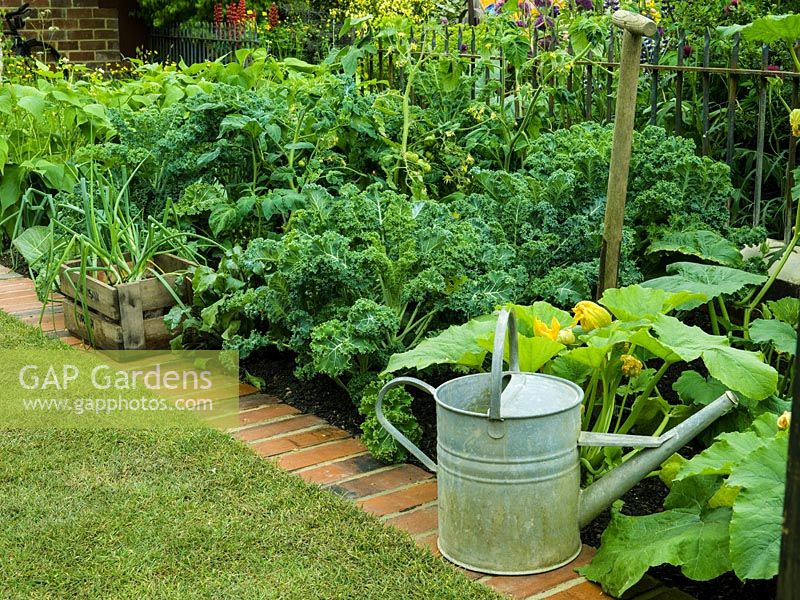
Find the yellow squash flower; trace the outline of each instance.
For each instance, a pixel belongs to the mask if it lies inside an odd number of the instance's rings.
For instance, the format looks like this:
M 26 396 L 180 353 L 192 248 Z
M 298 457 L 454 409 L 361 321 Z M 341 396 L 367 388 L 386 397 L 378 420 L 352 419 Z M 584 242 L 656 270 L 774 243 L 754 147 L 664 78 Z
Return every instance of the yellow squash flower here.
M 550 328 L 543 322 L 537 318 L 534 319 L 534 332 L 536 336 L 546 337 L 554 341 L 558 341 L 559 334 L 561 327 L 556 317 L 553 317 L 551 323 Z
M 610 324 L 612 319 L 610 313 L 605 309 L 596 303 L 589 301 L 581 301 L 573 308 L 574 318 L 576 322 L 580 324 L 584 331 L 588 332 L 594 329 L 603 327 Z
M 621 370 L 624 375 L 630 378 L 638 376 L 642 371 L 644 364 L 633 355 L 625 354 L 620 357 L 622 364 Z
M 779 429 L 784 430 L 789 429 L 790 425 L 791 417 L 791 412 L 785 410 L 782 415 L 777 419 L 777 425 Z
M 796 137 L 800 137 L 800 109 L 793 109 L 790 114 L 790 123 L 792 132 L 792 136 Z

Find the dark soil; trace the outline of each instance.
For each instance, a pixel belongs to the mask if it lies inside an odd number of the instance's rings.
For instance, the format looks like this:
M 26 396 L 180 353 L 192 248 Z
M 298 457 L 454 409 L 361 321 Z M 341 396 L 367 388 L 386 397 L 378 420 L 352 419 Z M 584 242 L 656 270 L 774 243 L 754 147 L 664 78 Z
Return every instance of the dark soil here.
M 328 377 L 319 376 L 311 380 L 298 380 L 294 375 L 295 363 L 293 355 L 289 353 L 282 353 L 272 349 L 264 349 L 255 353 L 242 363 L 242 368 L 252 375 L 260 377 L 264 380 L 263 393 L 275 396 L 304 412 L 312 413 L 324 419 L 330 424 L 355 434 L 359 434 L 362 418 L 347 392 Z
M 264 392 L 275 396 L 303 411 L 320 416 L 331 424 L 355 434 L 361 433 L 359 427 L 363 419 L 345 390 L 328 378 L 320 376 L 307 381 L 298 380 L 294 375 L 294 356 L 267 349 L 253 355 L 242 364 L 249 373 L 265 379 Z M 651 569 L 649 573 L 670 587 L 675 587 L 693 596 L 698 600 L 769 600 L 776 597 L 776 580 L 743 583 L 731 573 L 707 582 L 699 582 L 688 579 L 681 574 L 679 569 L 668 565 Z M 643 480 L 623 496 L 623 514 L 639 516 L 661 511 L 669 489 L 657 478 L 652 477 Z M 410 389 L 415 398 L 411 408 L 423 428 L 423 438 L 419 446 L 429 457 L 436 458 L 436 415 L 434 401 L 428 396 Z M 584 543 L 596 547 L 610 519 L 610 512 L 607 510 L 580 532 Z M 702 444 L 695 442 L 680 451 L 686 456 L 691 456 L 702 449 Z M 664 391 L 668 390 L 681 371 L 665 374 Z M 443 374 L 428 380 L 434 387 L 449 378 Z
M 17 273 L 26 277 L 30 277 L 30 272 L 25 261 L 17 253 L 16 257 L 11 251 L 6 251 L 1 253 L 0 254 L 0 265 L 4 266 L 11 269 Z

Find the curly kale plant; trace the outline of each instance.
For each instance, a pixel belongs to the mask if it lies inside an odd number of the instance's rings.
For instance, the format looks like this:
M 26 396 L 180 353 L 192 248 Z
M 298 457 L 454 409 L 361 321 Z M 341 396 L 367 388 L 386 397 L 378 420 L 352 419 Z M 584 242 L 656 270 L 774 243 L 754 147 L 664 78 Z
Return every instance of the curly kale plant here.
M 430 332 L 455 319 L 464 319 L 491 310 L 494 305 L 516 299 L 522 294 L 526 277 L 523 267 L 516 264 L 514 248 L 477 220 L 463 219 L 444 203 L 415 201 L 375 185 L 360 192 L 356 186 L 345 185 L 336 199 L 319 186 L 305 186 L 308 204 L 293 213 L 282 237 L 252 240 L 246 250 L 234 248 L 216 271 L 197 269 L 194 276 L 195 306 L 174 311 L 170 324 L 181 329 L 182 343 L 189 344 L 198 337 L 242 352 L 243 358 L 260 346 L 270 344 L 296 352 L 299 376 L 327 375 L 349 390 L 356 403 L 386 364 L 390 355 L 414 346 Z M 398 405 L 397 411 L 407 410 L 407 405 Z M 408 430 L 417 426 L 410 419 Z

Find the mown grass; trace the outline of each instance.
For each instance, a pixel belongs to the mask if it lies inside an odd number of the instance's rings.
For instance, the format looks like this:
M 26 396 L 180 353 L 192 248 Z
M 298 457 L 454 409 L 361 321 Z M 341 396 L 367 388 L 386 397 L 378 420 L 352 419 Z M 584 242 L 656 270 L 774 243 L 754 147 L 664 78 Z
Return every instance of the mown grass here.
M 380 523 L 351 504 L 306 483 L 254 455 L 245 445 L 216 430 L 164 431 L 8 430 L 0 432 L 0 598 L 21 598 L 375 598 L 466 599 L 499 597 L 413 544 L 409 537 Z M 0 312 L 0 348 L 40 348 L 61 346 L 35 330 Z

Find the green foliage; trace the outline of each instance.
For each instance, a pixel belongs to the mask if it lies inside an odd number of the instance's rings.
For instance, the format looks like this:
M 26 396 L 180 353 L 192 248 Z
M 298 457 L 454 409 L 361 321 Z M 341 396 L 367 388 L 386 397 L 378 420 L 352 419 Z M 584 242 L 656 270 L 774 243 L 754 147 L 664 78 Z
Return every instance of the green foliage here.
M 778 375 L 759 354 L 731 347 L 727 338 L 709 335 L 666 314 L 699 296 L 689 292 L 671 292 L 635 285 L 606 291 L 600 301 L 618 320 L 585 333 L 568 314 L 542 301 L 529 306 L 513 306 L 520 326 L 518 336 L 520 367 L 523 371 L 539 371 L 563 377 L 585 387 L 582 429 L 603 432 L 627 433 L 633 430 L 649 434 L 662 431 L 670 419 L 681 419 L 688 415 L 687 406 L 669 404 L 658 390 L 659 381 L 669 367 L 701 358 L 711 377 L 709 382 L 694 371 L 685 372 L 674 386 L 686 405 L 706 405 L 729 389 L 746 397 L 748 407 L 754 410 L 759 401 L 775 393 Z M 408 369 L 424 369 L 436 364 L 448 364 L 481 371 L 492 347 L 496 317 L 493 313 L 450 328 L 407 351 L 392 356 L 386 371 L 396 372 Z M 598 475 L 622 457 L 611 458 L 596 448 L 582 448 L 582 463 L 593 477 Z
M 796 351 L 797 343 L 797 334 L 795 328 L 789 324 L 775 319 L 758 319 L 752 322 L 749 332 L 752 340 L 757 343 L 762 343 L 771 344 L 779 352 L 794 356 Z
M 785 297 L 775 301 L 767 301 L 765 314 L 785 323 L 795 328 L 800 320 L 800 298 Z
M 653 242 L 647 250 L 648 254 L 662 252 L 673 252 L 697 257 L 707 261 L 730 267 L 738 267 L 742 265 L 742 260 L 740 247 L 715 232 L 704 230 L 696 231 L 668 231 L 665 236 L 658 240 Z
M 213 4 L 211 0 L 139 0 L 140 15 L 156 28 L 202 15 L 206 18 L 210 17 L 211 8 Z
M 660 315 L 654 322 L 654 331 L 658 334 L 660 342 L 680 356 L 684 360 L 688 362 L 701 358 L 710 374 L 729 388 L 755 400 L 761 400 L 775 393 L 778 379 L 778 375 L 774 368 L 764 363 L 761 357 L 754 353 L 730 347 L 730 342 L 726 337 L 710 335 L 704 332 L 700 328 L 687 326 L 674 317 Z
M 703 301 L 697 300 L 686 307 L 693 308 L 724 294 L 729 295 L 737 294 L 751 286 L 762 284 L 767 281 L 766 277 L 737 269 L 715 265 L 707 265 L 696 263 L 681 262 L 672 264 L 667 267 L 669 275 L 647 281 L 643 284 L 647 287 L 657 288 L 672 292 L 683 291 L 691 291 L 702 295 L 707 299 Z
M 362 425 L 362 435 L 361 440 L 378 460 L 389 463 L 402 462 L 407 458 L 408 452 L 378 422 L 375 411 L 375 406 L 379 389 L 385 381 L 379 379 L 367 386 L 363 393 L 359 406 L 359 411 L 365 419 Z M 395 388 L 389 391 L 384 398 L 383 407 L 384 416 L 413 443 L 417 444 L 422 436 L 422 430 L 411 412 L 411 406 L 412 398 L 409 393 L 399 388 Z
M 742 580 L 772 578 L 778 571 L 788 440 L 787 431 L 778 431 L 775 415 L 768 413 L 757 419 L 747 431 L 724 434 L 709 448 L 688 461 L 682 461 L 671 481 L 671 490 L 661 513 L 639 517 L 623 516 L 618 507 L 612 511 L 612 522 L 602 536 L 601 548 L 590 564 L 578 571 L 591 580 L 600 582 L 608 593 L 619 597 L 643 576 L 649 567 L 664 564 L 678 565 L 685 576 L 706 581 L 731 570 Z

